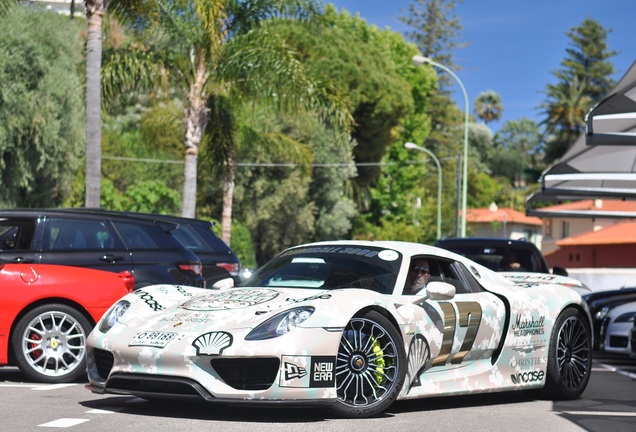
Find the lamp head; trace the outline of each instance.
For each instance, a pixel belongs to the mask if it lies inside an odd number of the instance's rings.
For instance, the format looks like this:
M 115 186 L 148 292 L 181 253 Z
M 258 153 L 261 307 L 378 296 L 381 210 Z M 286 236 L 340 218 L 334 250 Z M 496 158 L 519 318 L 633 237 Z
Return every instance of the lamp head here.
M 416 65 L 421 65 L 426 64 L 431 62 L 431 59 L 428 59 L 430 58 L 419 55 L 414 55 L 412 58 L 412 63 Z
M 413 149 L 417 148 L 417 145 L 411 142 L 406 142 L 404 145 L 405 148 L 409 149 Z

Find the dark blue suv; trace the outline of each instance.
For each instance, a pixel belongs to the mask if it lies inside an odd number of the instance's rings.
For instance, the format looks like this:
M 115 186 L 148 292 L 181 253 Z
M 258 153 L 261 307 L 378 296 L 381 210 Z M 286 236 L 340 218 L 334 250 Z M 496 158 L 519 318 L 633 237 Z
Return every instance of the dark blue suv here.
M 200 258 L 182 246 L 169 232 L 177 228 L 176 224 L 165 221 L 132 216 L 116 212 L 103 212 L 87 209 L 15 209 L 0 211 L 0 259 L 10 262 L 26 262 L 69 265 L 119 272 L 127 270 L 135 275 L 135 289 L 148 285 L 165 283 L 205 287 Z

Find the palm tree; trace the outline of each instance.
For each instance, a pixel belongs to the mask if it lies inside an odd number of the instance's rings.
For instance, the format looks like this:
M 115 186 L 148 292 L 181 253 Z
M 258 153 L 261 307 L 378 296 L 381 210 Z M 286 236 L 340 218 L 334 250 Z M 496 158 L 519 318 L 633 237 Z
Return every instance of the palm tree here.
M 545 154 L 546 162 L 551 162 L 561 157 L 582 132 L 585 126 L 585 116 L 593 104 L 586 92 L 585 84 L 580 81 L 576 75 L 569 77 L 563 74 L 558 76 L 560 81 L 556 84 L 548 84 L 547 89 L 547 101 L 540 106 L 543 110 L 546 119 L 541 124 L 545 126 L 544 136 L 548 137 Z
M 503 112 L 503 106 L 499 94 L 492 90 L 481 92 L 477 97 L 474 104 L 474 111 L 477 117 L 484 121 L 486 124 L 496 120 L 500 120 Z
M 211 144 L 220 148 L 225 169 L 222 238 L 229 243 L 235 162 L 233 156 L 235 137 L 232 112 L 233 104 L 254 100 L 277 109 L 291 109 L 306 108 L 320 110 L 326 118 L 341 127 L 348 127 L 349 116 L 344 108 L 325 88 L 310 81 L 292 50 L 268 26 L 268 20 L 283 19 L 309 19 L 318 11 L 312 0 L 263 0 L 259 2 L 248 2 L 233 0 L 148 0 L 138 2 L 135 7 L 122 7 L 123 1 L 113 3 L 111 10 L 128 28 L 135 31 L 141 42 L 109 57 L 102 71 L 105 97 L 139 88 L 152 89 L 159 87 L 171 92 L 183 101 L 185 157 L 182 216 L 195 217 L 197 184 L 197 159 L 204 132 L 220 139 Z

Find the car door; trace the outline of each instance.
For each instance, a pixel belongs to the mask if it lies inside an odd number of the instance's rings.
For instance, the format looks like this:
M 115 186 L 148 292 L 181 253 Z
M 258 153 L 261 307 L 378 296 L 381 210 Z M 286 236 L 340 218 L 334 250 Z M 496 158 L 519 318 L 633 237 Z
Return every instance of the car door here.
M 177 228 L 175 224 L 164 222 L 152 222 L 128 216 L 126 219 L 114 219 L 113 224 L 123 240 L 132 258 L 136 283 L 139 286 L 156 283 L 168 283 L 205 287 L 205 281 L 201 273 L 201 264 L 199 258 L 192 252 L 187 250 L 174 238 L 168 233 L 166 229 Z
M 105 218 L 77 218 L 70 216 L 52 216 L 46 218 L 42 224 L 42 232 L 39 263 L 78 266 L 116 272 L 134 270 L 131 256 L 113 228 L 111 222 Z
M 457 293 L 451 300 L 436 300 L 428 299 L 420 303 L 427 313 L 428 318 L 440 323 L 441 339 L 431 340 L 431 359 L 426 374 L 431 379 L 442 381 L 455 379 L 454 370 L 481 361 L 485 368 L 492 367 L 492 358 L 502 341 L 506 311 L 505 305 L 500 298 L 484 289 L 461 262 L 429 258 L 432 269 L 437 267 L 439 275 L 430 277 L 454 285 Z
M 0 259 L 10 262 L 19 263 L 34 263 L 37 259 L 37 255 L 33 247 L 36 236 L 36 223 L 34 219 L 22 217 L 5 217 L 0 220 Z

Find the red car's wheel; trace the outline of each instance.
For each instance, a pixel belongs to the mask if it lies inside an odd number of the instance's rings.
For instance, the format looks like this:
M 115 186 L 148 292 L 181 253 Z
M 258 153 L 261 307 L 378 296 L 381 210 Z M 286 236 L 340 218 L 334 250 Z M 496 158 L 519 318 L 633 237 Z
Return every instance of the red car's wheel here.
M 343 332 L 336 363 L 336 382 L 338 401 L 331 408 L 339 415 L 349 417 L 368 417 L 382 412 L 395 401 L 404 383 L 407 367 L 402 341 L 399 333 L 389 320 L 379 313 L 371 310 L 365 316 L 353 318 Z
M 70 306 L 59 304 L 51 304 L 37 307 L 30 311 L 20 319 L 13 334 L 12 341 L 12 347 L 18 366 L 23 374 L 37 382 L 57 383 L 73 381 L 86 374 L 86 339 L 92 327 L 88 320 L 78 311 Z

